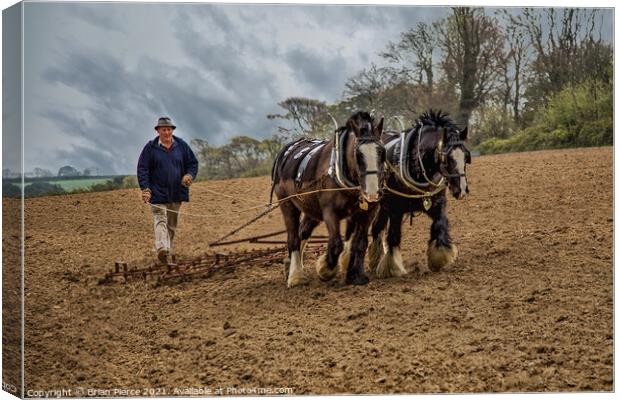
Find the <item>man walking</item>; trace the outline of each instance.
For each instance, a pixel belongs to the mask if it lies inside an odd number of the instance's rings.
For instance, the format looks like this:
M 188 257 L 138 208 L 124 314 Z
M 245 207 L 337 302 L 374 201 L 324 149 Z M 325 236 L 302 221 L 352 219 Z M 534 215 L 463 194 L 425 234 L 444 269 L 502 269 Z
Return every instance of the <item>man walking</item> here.
M 150 203 L 154 220 L 155 246 L 158 260 L 163 263 L 167 263 L 171 251 L 172 243 L 177 225 L 179 209 L 182 201 L 189 202 L 189 187 L 196 177 L 198 169 L 198 162 L 193 152 L 187 143 L 172 133 L 176 128 L 169 117 L 160 117 L 155 128 L 159 136 L 148 142 L 144 147 L 138 160 L 137 175 L 143 202 Z

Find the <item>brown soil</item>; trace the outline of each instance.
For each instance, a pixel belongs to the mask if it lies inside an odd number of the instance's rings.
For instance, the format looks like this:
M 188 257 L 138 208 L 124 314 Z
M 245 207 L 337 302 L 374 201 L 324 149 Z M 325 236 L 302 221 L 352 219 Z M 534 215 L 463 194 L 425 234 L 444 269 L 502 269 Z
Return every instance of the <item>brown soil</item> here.
M 153 393 L 174 395 L 173 388 L 262 388 L 291 387 L 295 393 L 382 393 L 536 391 L 613 391 L 613 310 L 612 251 L 613 213 L 612 148 L 594 148 L 478 157 L 468 170 L 471 194 L 465 201 L 448 200 L 453 237 L 461 252 L 456 264 L 438 273 L 425 273 L 425 252 L 430 223 L 426 217 L 415 218 L 412 226 L 405 224 L 403 252 L 410 273 L 402 278 L 372 281 L 367 287 L 349 287 L 339 282 L 321 283 L 311 265 L 306 266 L 312 279 L 309 285 L 287 290 L 280 265 L 217 272 L 208 278 L 157 288 L 145 283 L 98 285 L 97 280 L 119 259 L 135 263 L 152 257 L 152 217 L 133 189 L 26 200 L 26 271 L 25 374 L 26 391 L 71 388 L 132 389 L 161 388 Z M 219 215 L 213 218 L 181 217 L 175 251 L 188 257 L 208 251 L 208 242 L 255 215 L 251 212 L 238 212 L 268 199 L 268 177 L 196 183 L 192 188 L 192 201 L 181 208 L 186 212 Z M 243 233 L 248 234 L 283 229 L 278 210 Z M 239 200 L 216 196 L 211 190 L 238 196 Z

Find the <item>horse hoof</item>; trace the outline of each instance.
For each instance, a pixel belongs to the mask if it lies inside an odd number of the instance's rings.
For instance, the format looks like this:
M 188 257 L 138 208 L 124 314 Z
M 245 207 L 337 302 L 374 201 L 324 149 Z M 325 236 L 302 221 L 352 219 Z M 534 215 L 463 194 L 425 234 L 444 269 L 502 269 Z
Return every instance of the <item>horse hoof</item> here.
M 427 250 L 427 254 L 428 266 L 431 271 L 436 272 L 440 271 L 442 267 L 447 266 L 453 263 L 456 259 L 458 255 L 458 250 L 456 246 L 452 244 L 448 247 L 444 246 L 437 246 L 436 240 L 433 240 L 429 245 Z
M 370 280 L 369 279 L 366 274 L 362 273 L 349 277 L 347 277 L 346 282 L 347 284 L 358 285 L 364 285 L 368 284 Z
M 323 254 L 317 259 L 316 264 L 316 271 L 321 281 L 326 282 L 334 278 L 337 273 L 337 268 L 331 268 L 327 265 L 326 254 Z
M 398 249 L 399 248 L 394 248 L 383 256 L 377 267 L 375 271 L 375 275 L 379 278 L 383 278 L 398 277 L 405 275 L 407 272 L 402 263 L 402 258 Z
M 308 280 L 306 276 L 302 273 L 298 273 L 289 277 L 287 281 L 287 287 L 290 288 L 307 284 Z

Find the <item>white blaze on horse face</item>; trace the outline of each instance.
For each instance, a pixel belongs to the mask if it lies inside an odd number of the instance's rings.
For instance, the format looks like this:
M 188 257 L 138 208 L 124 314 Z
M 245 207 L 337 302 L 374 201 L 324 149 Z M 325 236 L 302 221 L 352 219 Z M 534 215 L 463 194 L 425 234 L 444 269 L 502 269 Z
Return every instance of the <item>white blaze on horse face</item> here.
M 374 143 L 367 143 L 359 146 L 359 150 L 364 157 L 367 171 L 373 172 L 365 175 L 365 196 L 367 201 L 372 202 L 378 201 L 379 197 L 379 178 L 378 173 L 373 173 L 379 170 L 377 150 L 377 145 Z
M 461 199 L 465 197 L 467 185 L 465 174 L 465 153 L 459 148 L 455 148 L 451 153 L 454 160 L 456 164 L 456 173 L 461 174 L 460 179 L 459 177 L 460 195 Z

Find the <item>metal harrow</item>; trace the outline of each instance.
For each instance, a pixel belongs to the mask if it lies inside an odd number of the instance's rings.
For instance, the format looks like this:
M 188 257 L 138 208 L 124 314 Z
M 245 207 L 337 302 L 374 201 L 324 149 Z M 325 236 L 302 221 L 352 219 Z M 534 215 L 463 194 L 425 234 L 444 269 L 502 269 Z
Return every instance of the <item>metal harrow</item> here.
M 217 270 L 232 270 L 240 266 L 267 266 L 288 261 L 286 247 L 277 247 L 262 248 L 230 252 L 209 252 L 194 258 L 180 259 L 174 259 L 166 264 L 155 263 L 146 267 L 138 266 L 130 267 L 127 262 L 119 261 L 115 262 L 114 267 L 98 282 L 102 284 L 123 283 L 131 281 L 146 281 L 154 279 L 156 284 L 160 284 L 199 277 L 208 277 Z M 309 243 L 306 247 L 305 254 L 312 254 L 316 255 L 324 250 L 324 244 Z

